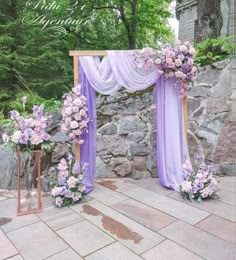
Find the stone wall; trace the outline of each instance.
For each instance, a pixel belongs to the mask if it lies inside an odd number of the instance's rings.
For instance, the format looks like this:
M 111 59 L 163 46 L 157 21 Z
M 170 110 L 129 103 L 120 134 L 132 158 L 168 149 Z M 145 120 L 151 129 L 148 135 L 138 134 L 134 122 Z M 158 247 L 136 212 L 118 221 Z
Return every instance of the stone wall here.
M 105 97 L 100 95 L 97 99 L 97 140 L 96 177 L 124 177 L 128 176 L 136 179 L 157 176 L 156 151 L 156 112 L 153 97 L 153 87 L 145 91 L 133 92 L 124 91 L 120 92 L 114 96 Z M 201 68 L 195 86 L 190 90 L 188 100 L 188 142 L 191 158 L 193 159 L 195 153 L 201 153 L 207 162 L 213 163 L 217 166 L 219 174 L 234 174 L 234 169 L 236 125 L 236 101 L 236 93 L 233 87 L 235 80 L 235 60 L 230 61 L 226 60 L 213 65 Z M 55 146 L 52 153 L 42 153 L 42 181 L 44 190 L 48 190 L 50 180 L 47 175 L 50 166 L 57 164 L 61 158 L 68 155 L 72 150 L 68 145 L 66 136 L 59 132 L 61 119 L 60 114 L 56 113 L 52 115 L 49 129 L 55 142 Z M 14 154 L 8 150 L 0 150 L 0 188 L 12 189 L 16 189 L 16 159 Z M 25 187 L 30 174 L 35 174 L 35 162 L 27 155 L 22 162 L 22 182 Z
M 177 0 L 176 9 L 176 16 L 179 21 L 179 39 L 182 41 L 189 41 L 193 43 L 195 42 L 195 23 L 197 20 L 197 0 Z M 234 25 L 235 27 L 235 0 L 221 0 L 221 10 L 223 18 L 223 25 L 221 31 L 221 35 L 223 36 L 229 34 L 234 34 L 235 32 Z M 229 13 L 231 14 L 229 17 Z

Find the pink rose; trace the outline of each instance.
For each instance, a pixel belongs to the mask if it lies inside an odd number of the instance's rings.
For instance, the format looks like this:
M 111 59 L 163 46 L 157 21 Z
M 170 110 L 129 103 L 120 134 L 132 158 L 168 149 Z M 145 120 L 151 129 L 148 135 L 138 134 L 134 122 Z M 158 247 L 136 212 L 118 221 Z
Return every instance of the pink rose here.
M 73 112 L 75 113 L 79 112 L 79 107 L 75 106 L 74 108 L 73 106 Z
M 184 44 L 185 45 L 189 47 L 191 45 L 189 41 L 185 41 Z
M 175 57 L 175 53 L 172 51 L 170 51 L 169 56 L 170 57 L 172 58 Z
M 86 111 L 82 109 L 81 111 L 80 109 L 80 114 L 81 116 L 85 116 L 86 115 Z
M 182 66 L 182 61 L 180 59 L 176 59 L 175 61 L 175 65 L 178 67 Z
M 155 64 L 160 65 L 161 64 L 161 60 L 162 59 L 158 58 L 155 60 Z
M 158 72 L 161 76 L 164 72 L 163 70 L 158 70 Z
M 188 59 L 187 64 L 189 65 L 193 65 L 193 59 L 189 58 Z
M 167 63 L 169 64 L 173 62 L 172 59 L 173 58 L 167 58 L 166 60 L 166 64 Z
M 177 71 L 176 70 L 175 75 L 177 78 L 181 78 L 181 77 L 183 73 L 179 71 Z
M 181 41 L 180 40 L 176 40 L 175 44 L 178 46 L 182 45 L 181 44 Z
M 179 56 L 178 54 L 178 60 L 179 58 L 182 62 L 185 58 L 184 55 L 180 54 Z
M 71 115 L 73 111 L 72 108 L 73 107 L 69 107 L 65 109 L 65 112 L 67 115 Z
M 175 63 L 171 62 L 173 63 L 168 64 L 168 68 L 174 69 L 175 67 Z
M 169 56 L 170 51 L 167 49 L 163 49 L 162 52 L 163 55 L 168 56 Z
M 74 116 L 75 120 L 77 121 L 81 120 L 81 116 L 80 113 L 76 113 Z
M 187 51 L 187 47 L 185 45 L 181 45 L 179 48 L 181 52 L 186 52 Z
M 194 55 L 195 53 L 195 49 L 194 48 L 190 48 L 189 50 L 189 54 Z
M 195 67 L 192 67 L 192 71 L 193 73 L 197 72 L 197 67 L 193 66 Z
M 173 73 L 172 71 L 168 73 L 169 78 L 170 77 L 173 77 L 174 75 L 174 71 Z

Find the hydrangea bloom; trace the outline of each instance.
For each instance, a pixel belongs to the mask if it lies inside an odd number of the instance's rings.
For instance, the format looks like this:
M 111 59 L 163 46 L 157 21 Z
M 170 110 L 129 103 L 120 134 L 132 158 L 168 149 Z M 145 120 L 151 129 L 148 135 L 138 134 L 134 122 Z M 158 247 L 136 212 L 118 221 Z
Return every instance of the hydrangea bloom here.
M 72 89 L 72 93 L 68 93 L 63 96 L 64 100 L 64 105 L 62 109 L 62 113 L 63 121 L 61 128 L 64 132 L 68 133 L 69 139 L 70 141 L 81 144 L 83 143 L 83 139 L 81 139 L 81 135 L 85 132 L 87 132 L 88 125 L 89 121 L 90 121 L 87 113 L 88 109 L 86 103 L 87 100 L 85 96 L 81 95 L 81 89 L 80 84 Z
M 81 168 L 79 162 L 72 163 L 73 159 L 70 155 L 68 160 L 62 158 L 56 168 L 50 168 L 50 172 L 56 179 L 56 185 L 51 191 L 52 196 L 55 198 L 55 206 L 60 207 L 72 205 L 76 202 L 80 201 L 84 194 L 86 189 L 86 187 L 83 183 L 84 176 L 85 172 L 86 164 Z
M 210 197 L 212 198 L 215 196 L 218 189 L 217 184 L 217 182 L 214 175 L 215 173 L 215 168 L 211 166 L 207 166 L 204 162 L 200 163 L 199 167 L 194 170 L 193 169 L 189 161 L 187 160 L 186 160 L 183 165 L 183 180 L 180 186 L 180 191 L 183 197 L 183 198 L 192 200 L 193 202 L 196 198 L 200 203 L 203 199 Z M 197 164 L 197 159 L 195 162 L 196 166 Z M 197 158 L 198 160 L 201 159 Z
M 164 45 L 161 51 L 157 50 L 147 47 L 137 52 L 136 56 L 137 68 L 142 69 L 148 69 L 153 67 L 157 68 L 159 74 L 164 74 L 166 78 L 170 78 L 175 77 L 180 87 L 180 92 L 181 96 L 187 95 L 187 82 L 192 81 L 196 78 L 197 68 L 194 64 L 194 60 L 195 50 L 190 43 L 186 41 L 182 45 L 180 41 L 176 41 L 176 46 L 174 47 L 169 44 Z

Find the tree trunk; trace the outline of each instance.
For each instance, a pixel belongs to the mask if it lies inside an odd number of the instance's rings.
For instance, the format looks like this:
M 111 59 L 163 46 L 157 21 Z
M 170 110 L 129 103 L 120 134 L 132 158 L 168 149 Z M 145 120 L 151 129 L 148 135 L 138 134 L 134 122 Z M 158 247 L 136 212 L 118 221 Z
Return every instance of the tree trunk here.
M 220 7 L 220 4 L 221 0 L 198 0 L 197 3 L 197 7 L 198 19 L 196 23 L 196 31 L 195 29 L 196 36 L 195 38 L 197 43 L 202 41 L 208 38 L 215 38 L 219 36 L 220 36 L 220 32 L 223 24 L 223 19 Z

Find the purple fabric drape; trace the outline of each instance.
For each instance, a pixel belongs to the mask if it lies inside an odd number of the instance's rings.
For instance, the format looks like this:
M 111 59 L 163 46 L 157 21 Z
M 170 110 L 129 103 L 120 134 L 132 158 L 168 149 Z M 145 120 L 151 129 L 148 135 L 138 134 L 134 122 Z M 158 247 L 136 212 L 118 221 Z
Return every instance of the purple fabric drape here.
M 167 79 L 162 76 L 156 83 L 156 105 L 157 111 L 156 115 L 157 129 L 157 154 L 158 174 L 159 180 L 161 185 L 179 191 L 179 186 L 182 180 L 182 167 L 184 152 L 185 152 L 183 139 L 184 135 L 183 128 L 182 103 L 182 99 L 179 93 L 179 89 L 176 85 L 176 78 Z
M 96 131 L 97 133 L 96 126 L 96 92 L 91 86 L 84 73 L 82 68 L 80 66 L 79 72 L 80 76 L 81 90 L 81 94 L 83 94 L 87 99 L 88 115 L 91 121 L 88 128 L 88 133 L 83 134 L 82 138 L 84 142 L 80 147 L 80 159 L 81 165 L 82 167 L 85 162 L 89 164 L 87 169 L 85 178 L 84 183 L 86 186 L 86 193 L 88 193 L 92 191 L 94 186 L 94 176 L 96 168 Z

